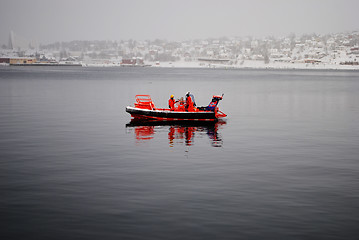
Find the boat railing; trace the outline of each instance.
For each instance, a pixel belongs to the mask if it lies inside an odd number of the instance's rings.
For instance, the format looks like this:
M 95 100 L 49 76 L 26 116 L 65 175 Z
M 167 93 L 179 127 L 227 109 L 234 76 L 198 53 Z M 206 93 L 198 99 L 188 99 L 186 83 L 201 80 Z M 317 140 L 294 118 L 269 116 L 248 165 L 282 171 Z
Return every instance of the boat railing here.
M 150 96 L 151 95 L 136 95 L 135 97 L 136 101 L 135 106 L 136 107 L 144 109 L 148 109 L 152 110 L 156 107 L 155 106 Z

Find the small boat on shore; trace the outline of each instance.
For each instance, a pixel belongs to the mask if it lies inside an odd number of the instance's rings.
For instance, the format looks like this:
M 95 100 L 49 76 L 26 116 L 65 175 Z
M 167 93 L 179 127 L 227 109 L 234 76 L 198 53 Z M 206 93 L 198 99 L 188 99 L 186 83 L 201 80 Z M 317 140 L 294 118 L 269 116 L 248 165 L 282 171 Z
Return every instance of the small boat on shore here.
M 194 107 L 186 109 L 185 105 L 185 101 L 181 100 L 177 101 L 175 105 L 174 109 L 164 108 L 157 108 L 151 99 L 150 95 L 135 95 L 136 102 L 134 103 L 134 107 L 130 106 L 126 106 L 126 110 L 133 118 L 133 120 L 160 121 L 218 121 L 218 119 L 226 117 L 227 115 L 220 111 L 217 105 L 218 105 L 219 101 L 223 99 L 223 96 L 213 95 L 212 100 L 208 106 L 200 107 Z

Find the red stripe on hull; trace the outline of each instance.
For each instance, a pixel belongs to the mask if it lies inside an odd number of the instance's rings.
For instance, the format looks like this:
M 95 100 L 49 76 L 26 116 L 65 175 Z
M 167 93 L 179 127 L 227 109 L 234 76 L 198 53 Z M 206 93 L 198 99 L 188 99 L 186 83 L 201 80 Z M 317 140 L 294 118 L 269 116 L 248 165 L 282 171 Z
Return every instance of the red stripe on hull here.
M 173 118 L 165 118 L 159 117 L 147 116 L 135 114 L 131 114 L 131 115 L 134 119 L 135 120 L 149 120 L 166 121 L 216 121 L 219 119 L 191 119 Z

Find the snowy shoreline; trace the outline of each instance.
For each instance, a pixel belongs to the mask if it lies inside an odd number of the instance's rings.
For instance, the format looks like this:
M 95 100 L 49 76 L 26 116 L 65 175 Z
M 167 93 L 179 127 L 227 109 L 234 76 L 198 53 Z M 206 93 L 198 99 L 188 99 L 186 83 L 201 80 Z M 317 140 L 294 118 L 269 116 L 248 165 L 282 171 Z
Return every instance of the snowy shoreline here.
M 246 61 L 242 64 L 235 64 L 231 65 L 219 64 L 205 64 L 198 62 L 161 62 L 160 65 L 154 65 L 153 66 L 151 62 L 152 67 L 160 67 L 195 68 L 205 68 L 238 69 L 307 69 L 330 70 L 359 70 L 359 65 L 349 65 L 327 64 L 322 64 L 300 63 L 291 63 L 271 62 L 266 64 L 261 61 Z
M 189 62 L 179 61 L 177 62 L 149 62 L 144 66 L 130 66 L 133 67 L 144 67 L 167 68 L 199 68 L 206 69 L 204 68 L 215 69 L 257 69 L 280 70 L 359 70 L 359 65 L 349 65 L 329 64 L 325 64 L 321 63 L 317 64 L 305 63 L 293 63 L 271 62 L 266 64 L 261 61 L 246 61 L 242 64 L 235 64 L 231 65 L 221 64 L 206 64 L 199 62 Z M 84 67 L 124 67 L 119 64 L 109 64 L 83 64 Z
M 225 65 L 227 64 L 205 64 L 198 62 L 150 62 L 143 66 L 139 65 L 129 66 L 122 66 L 121 64 L 109 63 L 87 63 L 82 63 L 82 67 L 141 67 L 164 68 L 188 68 L 211 69 L 242 69 L 275 70 L 348 70 L 359 71 L 359 65 L 348 65 L 328 64 L 318 63 L 320 64 L 302 63 L 290 63 L 272 62 L 265 64 L 259 61 L 246 61 L 245 63 L 241 64 Z M 0 66 L 10 66 L 9 64 L 1 63 L 0 62 Z M 52 67 L 50 64 L 42 67 Z M 74 67 L 74 65 L 70 64 L 68 66 Z M 15 65 L 10 65 L 14 67 L 20 67 Z M 31 63 L 27 66 L 31 67 Z M 58 65 L 62 66 L 66 67 L 66 65 Z M 57 67 L 57 64 L 52 66 Z M 26 65 L 20 65 L 26 67 Z

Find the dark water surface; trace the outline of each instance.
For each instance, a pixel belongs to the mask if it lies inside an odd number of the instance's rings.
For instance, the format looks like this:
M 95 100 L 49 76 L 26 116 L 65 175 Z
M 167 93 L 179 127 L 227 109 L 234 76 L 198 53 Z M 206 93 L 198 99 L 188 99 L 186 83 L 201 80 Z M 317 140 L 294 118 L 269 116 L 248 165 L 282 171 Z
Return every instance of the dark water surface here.
M 130 68 L 52 68 L 0 67 L 0 218 L 1 222 L 0 239 L 358 239 L 359 230 L 359 71 L 299 71 Z M 158 107 L 166 107 L 170 93 L 179 98 L 188 91 L 193 92 L 198 105 L 207 105 L 213 94 L 225 94 L 219 105 L 222 111 L 228 114 L 227 121 L 212 125 L 130 125 L 130 116 L 125 111 L 126 105 L 133 105 L 135 94 L 150 94 Z

